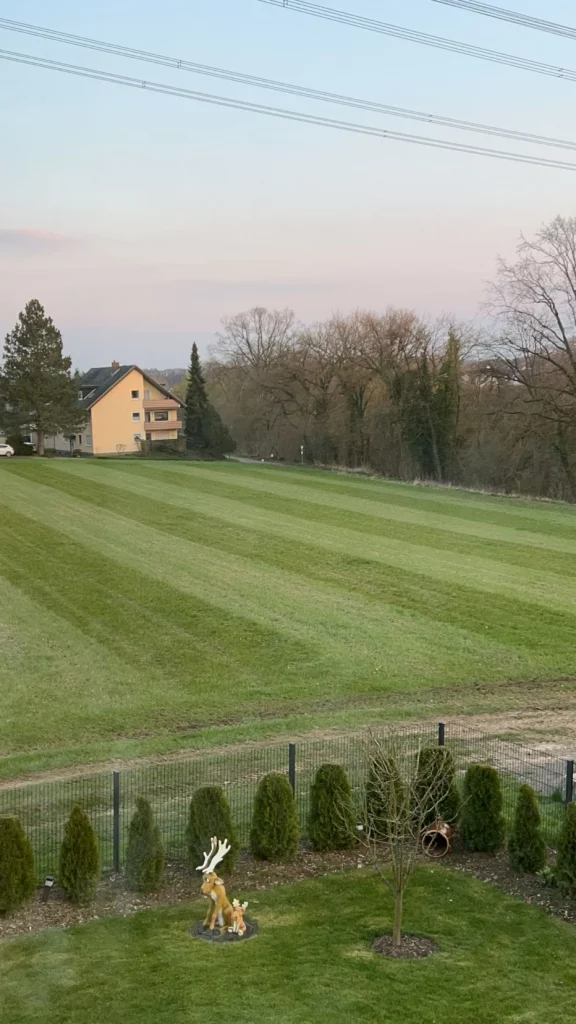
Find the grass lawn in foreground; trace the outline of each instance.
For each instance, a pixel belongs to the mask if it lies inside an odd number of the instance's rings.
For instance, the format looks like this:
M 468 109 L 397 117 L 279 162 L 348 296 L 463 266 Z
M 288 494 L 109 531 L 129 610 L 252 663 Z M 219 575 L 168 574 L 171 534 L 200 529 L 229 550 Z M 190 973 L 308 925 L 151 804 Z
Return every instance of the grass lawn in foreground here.
M 390 928 L 390 901 L 377 878 L 360 874 L 340 875 L 249 895 L 251 913 L 260 921 L 261 935 L 240 947 L 213 947 L 189 937 L 188 926 L 204 914 L 204 902 L 168 910 L 143 912 L 131 918 L 101 920 L 88 925 L 0 945 L 0 1019 L 11 1024 L 182 1024 L 231 1020 L 248 1024 L 364 1024 L 564 1024 L 575 1019 L 576 959 L 576 929 L 467 876 L 436 867 L 419 871 L 406 899 L 406 929 L 432 936 L 441 949 L 426 960 L 385 960 L 370 952 L 370 940 Z
M 429 692 L 461 695 L 461 712 L 474 702 L 474 685 L 576 677 L 576 510 L 570 507 L 344 477 L 316 471 L 231 464 L 30 459 L 0 465 L 0 642 L 0 758 L 17 757 L 18 771 L 60 764 L 175 748 L 196 729 L 287 718 L 334 711 L 341 726 L 358 723 L 358 703 L 387 700 L 392 715 L 396 699 L 404 714 Z

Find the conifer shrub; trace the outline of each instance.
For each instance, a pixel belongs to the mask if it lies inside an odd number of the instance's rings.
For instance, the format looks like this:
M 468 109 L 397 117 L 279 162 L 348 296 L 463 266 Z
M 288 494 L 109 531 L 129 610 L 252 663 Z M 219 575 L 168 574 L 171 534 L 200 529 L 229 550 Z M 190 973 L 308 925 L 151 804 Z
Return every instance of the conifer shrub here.
M 350 786 L 346 772 L 340 764 L 324 764 L 318 769 L 310 791 L 310 809 L 308 823 L 308 832 L 313 850 L 322 851 L 352 848 L 356 844 L 355 825 L 355 817 Z
M 456 783 L 456 768 L 452 754 L 445 746 L 423 747 L 419 753 L 413 788 L 414 808 L 423 826 L 427 826 L 440 819 L 449 824 L 453 824 L 457 821 L 460 809 L 460 797 Z
M 461 836 L 467 848 L 473 851 L 494 853 L 503 846 L 505 835 L 505 824 L 502 811 L 503 801 L 499 777 L 497 771 L 491 766 L 477 764 L 468 766 L 464 786 L 464 800 L 461 815 Z
M 537 797 L 533 789 L 528 784 L 523 784 L 520 788 L 517 800 L 513 830 L 509 838 L 508 849 L 511 866 L 517 870 L 535 874 L 543 870 L 547 860 L 547 846 L 541 831 L 541 820 Z
M 219 786 L 204 786 L 195 791 L 191 801 L 186 836 L 190 866 L 194 869 L 203 862 L 205 853 L 209 851 L 212 837 L 217 837 L 219 841 L 228 840 L 231 847 L 230 851 L 218 866 L 218 871 L 224 874 L 232 873 L 239 851 L 239 845 L 229 803 L 224 790 Z
M 299 823 L 297 810 L 291 786 L 286 776 L 279 773 L 270 773 L 263 778 L 259 784 L 255 799 L 250 838 L 250 848 L 255 857 L 271 861 L 287 861 L 292 859 L 297 851 L 299 839 Z
M 385 840 L 399 831 L 402 827 L 399 817 L 406 814 L 407 810 L 404 786 L 396 760 L 394 756 L 379 752 L 371 762 L 365 792 L 365 811 L 366 827 L 380 839 Z M 395 824 L 390 826 L 393 819 Z
M 161 885 L 164 874 L 165 862 L 163 845 L 159 826 L 155 821 L 150 802 L 141 796 L 136 799 L 136 808 L 129 827 L 125 873 L 128 884 L 134 890 L 145 893 L 157 892 Z
M 98 840 L 88 817 L 79 805 L 74 805 L 66 825 L 60 852 L 58 880 L 67 898 L 74 904 L 84 905 L 90 902 L 94 894 L 100 874 L 100 861 Z
M 559 840 L 555 875 L 559 883 L 572 892 L 576 892 L 576 802 L 572 802 L 567 806 Z
M 33 850 L 18 817 L 0 817 L 0 915 L 7 914 L 17 909 L 32 897 L 36 888 Z

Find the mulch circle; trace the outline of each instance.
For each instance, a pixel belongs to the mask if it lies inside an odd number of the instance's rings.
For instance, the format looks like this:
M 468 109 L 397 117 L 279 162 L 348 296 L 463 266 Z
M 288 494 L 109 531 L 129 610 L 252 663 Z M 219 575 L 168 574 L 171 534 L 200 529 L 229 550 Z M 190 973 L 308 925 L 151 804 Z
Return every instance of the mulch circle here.
M 400 947 L 393 946 L 393 939 L 391 935 L 384 935 L 375 939 L 371 946 L 371 950 L 387 958 L 403 958 L 410 959 L 425 958 L 430 956 L 439 949 L 438 945 L 429 938 L 419 936 L 403 935 Z
M 246 928 L 246 932 L 242 935 L 233 932 L 229 932 L 227 928 L 221 929 L 215 928 L 212 932 L 209 928 L 205 928 L 204 923 L 200 921 L 191 926 L 189 930 L 192 937 L 216 944 L 242 943 L 256 936 L 259 931 L 257 921 L 245 919 Z

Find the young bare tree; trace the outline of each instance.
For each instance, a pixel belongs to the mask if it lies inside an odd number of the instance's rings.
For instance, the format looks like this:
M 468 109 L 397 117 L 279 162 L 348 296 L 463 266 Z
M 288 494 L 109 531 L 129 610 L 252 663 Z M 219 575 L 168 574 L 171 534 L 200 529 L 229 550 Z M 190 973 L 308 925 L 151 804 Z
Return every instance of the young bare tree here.
M 391 729 L 383 739 L 371 733 L 366 743 L 365 753 L 367 773 L 367 783 L 362 797 L 357 835 L 368 861 L 378 872 L 394 900 L 393 945 L 401 946 L 404 896 L 422 849 L 423 832 L 433 819 L 440 818 L 450 796 L 453 782 L 442 758 L 422 759 L 419 741 L 410 750 L 398 734 Z

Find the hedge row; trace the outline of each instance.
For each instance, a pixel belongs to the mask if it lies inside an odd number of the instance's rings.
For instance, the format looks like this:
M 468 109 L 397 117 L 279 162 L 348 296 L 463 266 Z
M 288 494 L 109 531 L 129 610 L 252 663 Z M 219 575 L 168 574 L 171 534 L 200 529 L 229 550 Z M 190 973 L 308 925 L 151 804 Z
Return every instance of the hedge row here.
M 496 853 L 506 841 L 502 793 L 497 770 L 487 765 L 471 765 L 466 772 L 461 801 L 452 754 L 444 748 L 430 747 L 420 751 L 411 798 L 420 823 L 426 827 L 436 816 L 459 827 L 464 846 L 473 851 Z M 290 783 L 284 774 L 272 773 L 262 779 L 256 792 L 250 834 L 250 850 L 256 858 L 272 861 L 289 861 L 295 856 L 300 838 L 298 814 Z M 314 851 L 351 849 L 356 843 L 356 814 L 350 786 L 344 767 L 327 763 L 318 769 L 310 791 L 308 837 Z M 77 905 L 90 902 L 101 874 L 98 841 L 86 812 L 75 805 L 66 824 L 59 860 L 58 881 L 69 900 Z M 228 875 L 235 866 L 240 848 L 227 796 L 219 785 L 199 788 L 191 799 L 186 835 L 189 864 L 194 870 L 201 862 L 213 836 L 229 840 L 230 850 L 219 869 Z M 131 888 L 146 893 L 158 891 L 164 876 L 164 851 L 160 831 L 148 801 L 139 796 L 129 829 L 124 876 Z M 12 912 L 32 897 L 35 889 L 34 852 L 17 818 L 0 818 L 0 914 Z M 508 845 L 509 860 L 515 869 L 535 873 L 545 868 L 548 850 L 542 834 L 537 796 L 528 784 L 520 786 L 514 822 Z M 391 756 L 373 764 L 366 784 L 365 803 L 369 819 L 378 823 L 378 835 L 385 836 L 390 801 L 397 803 L 403 795 L 401 773 Z M 560 838 L 555 876 L 559 882 L 576 892 L 576 802 L 568 806 Z

